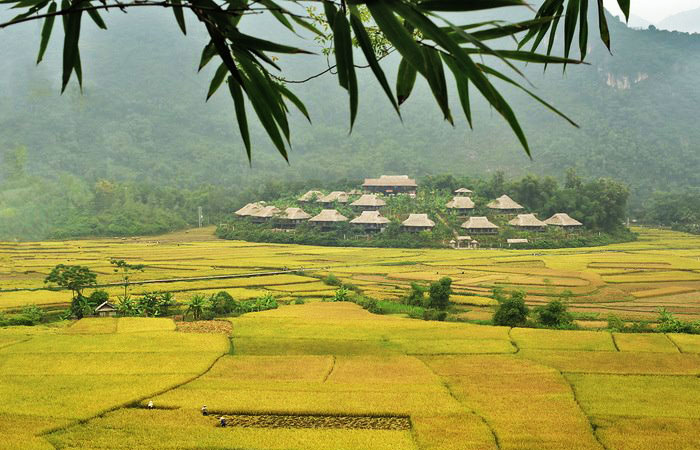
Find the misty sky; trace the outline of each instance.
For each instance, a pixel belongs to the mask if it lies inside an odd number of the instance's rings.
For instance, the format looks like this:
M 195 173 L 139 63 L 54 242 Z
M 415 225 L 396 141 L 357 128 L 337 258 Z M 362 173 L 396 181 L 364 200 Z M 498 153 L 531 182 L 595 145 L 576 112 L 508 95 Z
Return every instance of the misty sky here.
M 631 0 L 631 13 L 636 15 L 652 23 L 657 23 L 667 17 L 676 13 L 693 9 L 700 8 L 700 0 Z M 617 0 L 605 0 L 606 8 L 610 10 L 614 15 L 620 15 L 621 13 L 617 5 Z

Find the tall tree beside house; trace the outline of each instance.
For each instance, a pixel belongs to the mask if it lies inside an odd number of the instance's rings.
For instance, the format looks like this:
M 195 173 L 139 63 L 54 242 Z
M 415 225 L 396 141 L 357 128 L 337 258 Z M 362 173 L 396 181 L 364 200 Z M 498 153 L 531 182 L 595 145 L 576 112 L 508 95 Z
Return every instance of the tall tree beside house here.
M 97 274 L 87 267 L 78 265 L 69 265 L 59 264 L 53 268 L 44 281 L 46 283 L 52 283 L 64 288 L 71 290 L 73 295 L 71 305 L 71 311 L 72 315 L 78 318 L 82 318 L 89 311 L 89 300 L 82 295 L 83 289 L 96 285 Z
M 121 272 L 122 281 L 124 290 L 124 297 L 128 297 L 128 291 L 130 280 L 130 276 L 132 272 L 137 271 L 143 272 L 145 269 L 145 265 L 141 264 L 128 264 L 124 259 L 119 259 L 111 258 L 110 263 L 115 266 L 114 272 L 118 273 Z

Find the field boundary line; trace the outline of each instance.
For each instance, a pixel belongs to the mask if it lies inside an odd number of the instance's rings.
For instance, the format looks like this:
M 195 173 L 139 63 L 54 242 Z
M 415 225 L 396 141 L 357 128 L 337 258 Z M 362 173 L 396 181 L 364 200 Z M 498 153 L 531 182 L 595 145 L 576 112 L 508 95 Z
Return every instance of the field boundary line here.
M 592 435 L 598 443 L 602 449 L 607 450 L 611 450 L 603 442 L 598 435 L 596 431 L 597 427 L 592 421 L 590 416 L 586 413 L 579 400 L 575 387 L 565 375 L 563 372 L 557 369 L 553 369 L 556 370 L 569 388 L 572 394 L 572 398 L 587 421 Z
M 335 369 L 337 360 L 335 355 L 332 355 L 331 363 L 330 367 L 328 371 L 324 376 L 322 383 L 326 383 L 326 382 L 329 378 Z
M 511 327 L 508 332 L 508 336 L 511 343 L 515 348 L 517 350 L 512 354 L 517 354 L 521 351 L 520 347 L 512 336 L 511 334 L 513 329 L 513 327 Z
M 613 332 L 609 332 L 609 334 L 611 337 L 612 342 L 617 352 L 621 352 L 620 348 L 619 347 L 615 338 L 615 333 Z
M 148 398 L 153 398 L 184 386 L 197 380 L 208 373 L 221 358 L 228 354 L 223 352 L 202 372 L 181 382 L 158 391 L 128 401 L 105 409 L 89 417 L 75 420 L 63 425 L 45 430 L 35 436 L 45 438 L 48 442 L 47 436 L 54 433 L 66 430 L 77 425 L 85 424 L 93 420 L 104 416 L 109 413 L 134 406 Z M 54 444 L 48 441 L 54 448 L 58 448 Z
M 501 450 L 500 440 L 495 429 L 487 419 L 479 412 L 458 399 L 451 387 L 448 381 L 436 373 L 424 359 L 417 357 L 415 358 L 422 362 L 426 367 L 439 381 L 441 385 L 447 392 L 450 397 L 472 414 L 473 414 L 480 419 L 490 432 L 497 450 Z
M 31 337 L 27 337 L 27 338 L 12 342 L 9 343 L 4 345 L 0 345 L 0 350 L 2 350 L 10 347 L 14 345 L 20 344 L 31 340 L 33 337 L 32 335 Z
M 662 333 L 666 338 L 669 342 L 670 341 L 680 354 L 684 354 L 683 350 L 680 347 L 667 333 Z

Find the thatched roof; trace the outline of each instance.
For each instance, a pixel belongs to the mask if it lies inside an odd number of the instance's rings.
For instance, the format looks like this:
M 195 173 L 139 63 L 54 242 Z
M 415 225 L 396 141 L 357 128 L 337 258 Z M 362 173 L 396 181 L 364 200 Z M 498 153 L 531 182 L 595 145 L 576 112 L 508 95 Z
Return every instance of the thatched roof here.
M 355 201 L 351 203 L 351 206 L 362 207 L 381 207 L 386 205 L 386 203 L 383 199 L 379 198 L 375 195 L 371 194 L 365 194 Z
M 353 189 L 348 192 L 348 195 L 359 195 L 363 192 L 357 189 Z
M 266 206 L 249 215 L 252 217 L 263 218 L 271 218 L 281 213 L 281 210 L 271 204 L 270 206 Z
M 471 242 L 472 240 L 471 236 L 457 236 L 457 240 L 460 241 L 466 241 Z
M 507 243 L 510 244 L 526 244 L 529 242 L 528 239 L 522 238 L 516 238 L 512 239 L 507 239 Z
M 523 207 L 514 201 L 507 195 L 503 195 L 497 199 L 492 201 L 487 206 L 492 209 L 503 210 L 511 210 L 524 209 Z
M 379 187 L 383 187 L 385 186 L 390 187 L 397 186 L 416 187 L 417 185 L 416 181 L 408 177 L 408 175 L 381 175 L 379 179 L 374 179 L 368 178 L 364 180 L 363 187 L 375 186 Z
M 341 191 L 333 191 L 327 195 L 320 198 L 317 201 L 321 203 L 333 203 L 331 202 L 347 203 L 349 199 L 348 193 Z
M 468 197 L 460 196 L 456 196 L 446 204 L 446 207 L 450 209 L 473 209 L 475 206 L 474 202 Z
M 350 223 L 357 224 L 387 224 L 391 221 L 387 218 L 382 216 L 379 211 L 362 211 L 362 213 L 357 217 L 351 220 Z
M 321 198 L 324 194 L 320 191 L 314 190 L 309 190 L 304 194 L 300 197 L 297 200 L 301 202 L 309 202 L 315 199 Z
M 528 228 L 538 228 L 545 227 L 548 225 L 536 218 L 534 214 L 519 214 L 517 217 L 508 222 L 511 225 L 519 227 Z
M 291 220 L 304 220 L 308 219 L 312 216 L 301 209 L 293 207 L 290 207 L 285 209 L 284 213 L 280 215 L 280 219 Z
M 309 222 L 343 222 L 349 220 L 335 209 L 323 209 L 319 214 L 309 219 Z
M 468 229 L 498 229 L 499 227 L 489 221 L 486 217 L 475 216 L 470 218 L 460 226 L 461 228 Z
M 95 312 L 110 312 L 117 311 L 117 308 L 112 304 L 107 301 L 105 301 L 95 308 Z
M 472 190 L 465 188 L 460 188 L 456 190 L 453 192 L 456 194 L 472 194 L 473 192 Z
M 428 218 L 427 214 L 410 214 L 406 220 L 402 222 L 402 225 L 406 227 L 434 227 L 436 223 Z
M 250 216 L 255 213 L 259 212 L 265 206 L 264 202 L 257 202 L 255 203 L 249 203 L 235 212 L 234 214 L 242 217 L 246 216 Z
M 543 222 L 548 225 L 568 227 L 575 227 L 582 226 L 582 223 L 572 218 L 566 213 L 557 213 L 548 219 Z

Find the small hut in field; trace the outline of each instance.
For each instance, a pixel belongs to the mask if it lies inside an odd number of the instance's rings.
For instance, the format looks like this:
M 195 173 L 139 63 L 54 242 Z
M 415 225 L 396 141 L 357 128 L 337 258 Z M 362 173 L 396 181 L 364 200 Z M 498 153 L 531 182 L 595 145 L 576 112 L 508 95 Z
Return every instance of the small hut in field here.
M 386 205 L 386 202 L 382 199 L 373 194 L 363 194 L 360 198 L 350 204 L 352 206 L 362 211 L 378 211 L 382 207 Z
M 283 229 L 284 228 L 294 228 L 301 223 L 308 220 L 312 216 L 299 208 L 290 207 L 285 209 L 283 213 L 279 215 L 278 219 Z
M 463 188 L 456 189 L 454 192 L 455 195 L 462 196 L 467 196 L 474 193 L 473 192 L 473 191 L 467 188 L 461 187 Z
M 117 308 L 113 305 L 107 301 L 106 301 L 101 304 L 95 308 L 95 315 L 102 317 L 112 317 L 116 316 Z
M 333 191 L 327 195 L 319 198 L 317 202 L 322 204 L 327 205 L 331 204 L 335 202 L 342 203 L 347 203 L 349 200 L 349 196 L 346 192 L 340 191 Z
M 478 246 L 478 242 L 474 240 L 469 236 L 457 236 L 457 238 L 449 241 L 453 248 L 459 249 L 463 249 L 476 248 L 473 243 L 476 243 Z
M 298 202 L 304 203 L 308 203 L 313 202 L 324 196 L 324 195 L 321 191 L 315 190 L 309 190 L 304 194 L 297 199 Z
M 429 219 L 427 214 L 410 214 L 406 220 L 402 222 L 402 228 L 406 231 L 412 232 L 429 231 L 435 226 L 435 222 Z
M 508 248 L 509 247 L 517 246 L 519 245 L 528 244 L 528 239 L 522 238 L 515 238 L 513 239 L 507 239 Z
M 451 210 L 456 212 L 460 215 L 467 215 L 475 208 L 475 204 L 469 197 L 463 196 L 454 196 L 446 205 L 447 208 Z
M 379 211 L 373 210 L 371 211 L 364 211 L 357 217 L 351 220 L 350 223 L 362 229 L 366 232 L 373 232 L 382 231 L 391 221 L 387 218 L 382 216 Z
M 506 195 L 502 195 L 502 196 L 495 200 L 487 204 L 487 207 L 501 214 L 516 214 L 520 211 L 524 209 L 523 207 Z
M 348 221 L 348 218 L 344 216 L 334 209 L 323 209 L 319 214 L 309 219 L 310 223 L 316 224 L 320 227 L 322 231 L 326 231 L 334 229 L 338 223 Z
M 248 217 L 253 214 L 258 212 L 265 207 L 265 202 L 256 202 L 254 203 L 249 203 L 244 206 L 238 210 L 233 213 L 237 216 L 242 217 Z
M 566 213 L 557 213 L 552 216 L 548 219 L 543 222 L 549 225 L 559 227 L 566 230 L 571 230 L 580 229 L 583 225 L 582 223 L 572 218 Z
M 486 217 L 479 216 L 470 217 L 470 218 L 460 226 L 472 234 L 497 234 L 499 227 L 489 221 Z
M 536 218 L 535 214 L 520 214 L 509 222 L 509 224 L 521 230 L 526 231 L 533 231 L 542 232 L 546 230 L 547 224 L 543 222 Z
M 381 175 L 380 178 L 375 179 L 369 178 L 365 179 L 362 186 L 365 192 L 372 193 L 382 193 L 386 195 L 405 194 L 409 194 L 416 195 L 417 183 L 407 175 Z
M 262 208 L 255 212 L 250 215 L 252 222 L 257 223 L 263 223 L 268 222 L 275 217 L 281 213 L 281 210 L 271 204 Z

